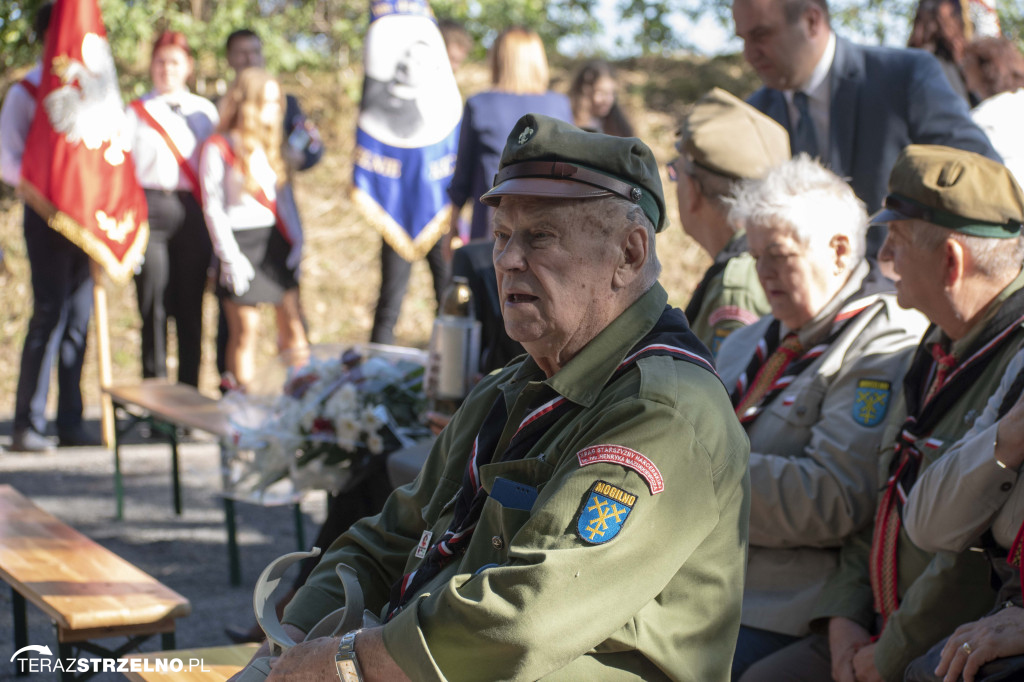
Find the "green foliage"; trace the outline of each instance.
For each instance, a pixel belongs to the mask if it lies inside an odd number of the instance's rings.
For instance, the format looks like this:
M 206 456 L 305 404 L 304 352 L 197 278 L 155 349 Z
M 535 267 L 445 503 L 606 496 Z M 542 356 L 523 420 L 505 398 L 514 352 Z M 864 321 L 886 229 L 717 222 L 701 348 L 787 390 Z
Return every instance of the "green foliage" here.
M 32 24 L 37 8 L 43 4 L 43 0 L 6 0 L 0 3 L 0 72 L 7 80 L 12 69 L 32 63 L 41 49 L 33 46 Z M 0 85 L 5 84 L 0 80 Z

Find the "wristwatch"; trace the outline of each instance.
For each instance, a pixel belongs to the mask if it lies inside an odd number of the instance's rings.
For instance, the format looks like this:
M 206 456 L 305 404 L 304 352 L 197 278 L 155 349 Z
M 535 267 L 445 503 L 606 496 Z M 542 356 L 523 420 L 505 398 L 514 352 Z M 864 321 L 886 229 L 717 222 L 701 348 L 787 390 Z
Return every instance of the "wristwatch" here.
M 360 631 L 356 630 L 348 633 L 342 637 L 335 658 L 336 666 L 339 678 L 341 682 L 363 682 L 363 678 L 358 663 L 355 648 L 356 638 Z

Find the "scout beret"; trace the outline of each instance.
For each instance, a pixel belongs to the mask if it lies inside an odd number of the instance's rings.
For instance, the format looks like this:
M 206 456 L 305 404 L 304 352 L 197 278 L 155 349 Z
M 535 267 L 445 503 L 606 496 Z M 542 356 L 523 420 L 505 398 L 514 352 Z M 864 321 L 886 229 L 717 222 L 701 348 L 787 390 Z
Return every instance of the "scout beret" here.
M 481 197 L 481 203 L 496 207 L 504 195 L 576 198 L 595 198 L 615 195 L 637 204 L 660 232 L 664 226 L 665 206 L 658 165 L 651 150 L 638 138 L 625 138 L 584 131 L 561 120 L 537 114 L 528 114 L 519 119 L 509 135 L 501 157 L 493 188 Z
M 979 154 L 949 147 L 933 145 L 909 145 L 901 152 L 890 175 L 889 192 L 882 209 L 872 217 L 872 223 L 886 223 L 893 220 L 916 218 L 972 236 L 995 238 L 1011 238 L 1019 235 L 1024 217 L 1024 193 L 1006 166 Z
M 786 129 L 774 120 L 725 90 L 715 87 L 696 102 L 678 130 L 679 140 L 677 149 L 697 166 L 733 180 L 760 178 L 771 168 L 791 158 L 789 138 Z

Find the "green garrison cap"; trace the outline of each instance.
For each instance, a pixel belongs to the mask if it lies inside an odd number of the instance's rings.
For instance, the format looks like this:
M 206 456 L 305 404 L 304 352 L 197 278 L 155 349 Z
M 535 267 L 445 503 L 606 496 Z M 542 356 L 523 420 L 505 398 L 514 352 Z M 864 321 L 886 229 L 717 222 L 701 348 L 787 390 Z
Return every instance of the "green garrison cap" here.
M 909 145 L 901 152 L 890 175 L 889 192 L 882 210 L 872 216 L 872 224 L 904 219 L 919 219 L 972 236 L 992 238 L 1011 238 L 1019 235 L 1024 217 L 1024 194 L 1009 170 L 1002 164 L 976 153 L 938 145 Z
M 595 198 L 615 195 L 637 204 L 660 232 L 665 226 L 665 206 L 658 165 L 651 150 L 638 138 L 625 138 L 584 131 L 566 122 L 538 114 L 528 114 L 519 119 L 509 135 L 503 151 L 493 188 L 481 197 L 481 203 L 496 207 L 504 195 L 576 198 Z
M 737 97 L 717 86 L 700 98 L 680 125 L 677 149 L 697 166 L 733 180 L 761 178 L 770 169 L 790 159 L 791 155 L 788 133 L 784 127 Z

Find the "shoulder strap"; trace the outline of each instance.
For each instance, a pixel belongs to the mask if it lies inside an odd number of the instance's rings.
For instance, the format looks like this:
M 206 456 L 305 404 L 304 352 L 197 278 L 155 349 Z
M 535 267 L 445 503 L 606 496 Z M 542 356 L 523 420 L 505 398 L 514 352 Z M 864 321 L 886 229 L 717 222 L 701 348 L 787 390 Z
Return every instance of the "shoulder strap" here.
M 184 157 L 166 130 L 150 113 L 145 107 L 144 103 L 140 98 L 129 103 L 131 107 L 143 121 L 160 135 L 175 158 L 182 172 L 192 186 L 192 193 L 201 204 L 201 192 L 198 178 L 195 171 Z

